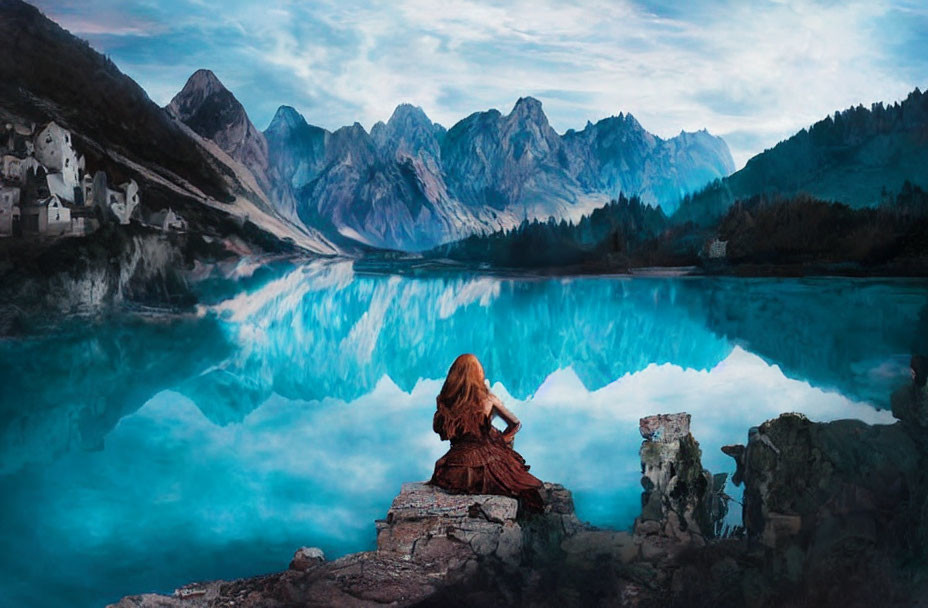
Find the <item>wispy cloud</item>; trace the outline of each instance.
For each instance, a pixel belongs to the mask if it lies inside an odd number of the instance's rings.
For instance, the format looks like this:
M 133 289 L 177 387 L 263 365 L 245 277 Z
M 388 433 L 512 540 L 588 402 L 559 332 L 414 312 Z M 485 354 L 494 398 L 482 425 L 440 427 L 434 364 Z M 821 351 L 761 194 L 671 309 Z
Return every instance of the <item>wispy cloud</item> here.
M 539 96 L 555 128 L 561 131 L 622 111 L 634 113 L 646 128 L 664 137 L 704 127 L 726 138 L 738 163 L 834 110 L 857 104 L 901 99 L 911 89 L 928 81 L 928 11 L 919 3 L 904 1 L 835 3 L 800 0 L 752 3 L 709 1 L 680 4 L 659 2 L 582 0 L 571 4 L 547 0 L 500 3 L 482 0 L 437 4 L 427 0 L 251 3 L 242 1 L 176 0 L 154 4 L 141 0 L 90 0 L 86 2 L 43 0 L 39 3 L 47 13 L 110 55 L 160 103 L 166 103 L 195 68 L 211 67 L 242 101 L 259 127 L 266 125 L 280 103 L 295 105 L 313 123 L 332 128 L 358 121 L 367 126 L 387 118 L 399 102 L 421 105 L 433 119 L 448 125 L 476 110 L 494 107 L 506 111 L 521 94 Z

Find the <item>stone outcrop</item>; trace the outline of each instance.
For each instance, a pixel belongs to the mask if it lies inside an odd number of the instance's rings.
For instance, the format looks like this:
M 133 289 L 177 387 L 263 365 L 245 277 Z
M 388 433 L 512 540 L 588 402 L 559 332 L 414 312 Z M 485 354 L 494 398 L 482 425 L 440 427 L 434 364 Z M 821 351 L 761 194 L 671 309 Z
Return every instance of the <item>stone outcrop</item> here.
M 672 558 L 681 551 L 692 546 L 701 547 L 717 534 L 717 527 L 727 514 L 727 504 L 723 498 L 727 473 L 714 475 L 702 468 L 699 444 L 690 432 L 690 415 L 685 413 L 644 417 L 640 422 L 640 433 L 644 439 L 640 449 L 642 472 L 642 511 L 634 526 L 636 542 L 641 547 L 640 558 L 646 561 L 659 561 Z
M 520 563 L 523 549 L 522 528 L 516 519 L 518 502 L 510 497 L 486 495 L 475 496 L 449 494 L 436 487 L 421 483 L 406 483 L 394 501 L 384 520 L 377 521 L 377 546 L 379 551 L 396 555 L 402 558 L 431 565 L 440 570 L 452 570 L 472 559 L 491 556 L 511 565 Z
M 790 413 L 750 430 L 748 444 L 723 449 L 737 461 L 736 481 L 744 484 L 744 529 L 735 534 L 717 535 L 725 511 L 724 478 L 702 469 L 700 447 L 689 431 L 689 414 L 650 416 L 641 420 L 642 510 L 632 532 L 596 529 L 577 520 L 569 491 L 555 484 L 544 484 L 545 512 L 521 517 L 516 500 L 502 496 L 454 495 L 421 483 L 406 483 L 383 519 L 377 522 L 377 549 L 327 562 L 319 549 L 301 547 L 286 572 L 244 580 L 191 585 L 176 591 L 173 597 L 150 595 L 124 598 L 116 608 L 180 607 L 399 606 L 686 606 L 748 606 L 755 608 L 786 606 L 911 606 L 928 591 L 924 578 L 928 540 L 928 475 L 924 474 L 927 442 L 910 423 L 875 426 L 849 420 L 818 424 Z
M 738 480 L 744 482 L 743 521 L 749 542 L 763 555 L 765 579 L 774 586 L 812 597 L 825 606 L 840 603 L 846 597 L 848 585 L 856 590 L 855 600 L 861 600 L 855 581 L 867 580 L 873 601 L 908 585 L 904 564 L 923 562 L 926 537 L 923 516 L 926 512 L 925 452 L 907 424 L 871 425 L 850 419 L 818 424 L 799 414 L 785 414 L 750 430 L 747 446 L 726 446 L 725 452 L 737 459 Z
M 570 492 L 559 485 L 546 483 L 542 493 L 546 504 L 544 514 L 520 517 L 517 500 L 505 496 L 452 494 L 424 483 L 406 483 L 395 498 L 385 518 L 377 521 L 377 550 L 354 554 L 327 563 L 321 550 L 307 546 L 297 551 L 286 572 L 232 582 L 217 581 L 180 587 L 173 596 L 147 595 L 128 597 L 115 604 L 116 608 L 189 606 L 194 607 L 240 606 L 244 607 L 416 605 L 423 602 L 440 605 L 468 598 L 476 602 L 489 598 L 511 605 L 534 605 L 545 600 L 532 594 L 539 593 L 539 572 L 559 562 L 566 551 L 578 559 L 599 559 L 595 535 L 604 533 L 578 521 Z

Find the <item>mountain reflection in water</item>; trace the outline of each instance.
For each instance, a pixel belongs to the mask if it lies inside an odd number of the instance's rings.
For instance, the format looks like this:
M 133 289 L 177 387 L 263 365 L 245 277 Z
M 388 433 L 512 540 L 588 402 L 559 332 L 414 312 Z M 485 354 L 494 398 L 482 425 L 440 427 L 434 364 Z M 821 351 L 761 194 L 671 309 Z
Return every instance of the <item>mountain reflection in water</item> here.
M 427 479 L 435 459 L 447 448 L 430 429 L 434 400 L 448 366 L 460 352 L 475 352 L 483 361 L 494 389 L 524 422 L 516 445 L 540 478 L 563 483 L 574 492 L 579 515 L 599 525 L 628 526 L 639 508 L 638 417 L 657 412 L 689 411 L 706 466 L 715 471 L 733 469 L 718 447 L 745 440 L 748 428 L 785 411 L 800 411 L 817 420 L 852 417 L 878 424 L 893 421 L 884 408 L 893 384 L 905 380 L 907 358 L 925 332 L 928 288 L 924 282 L 838 279 L 794 280 L 596 278 L 521 280 L 454 274 L 407 277 L 355 274 L 350 263 L 317 263 L 256 275 L 231 293 L 228 285 L 210 284 L 198 317 L 155 322 L 126 318 L 91 324 L 76 320 L 26 338 L 0 342 L 3 380 L 0 396 L 0 522 L 0 594 L 17 605 L 99 605 L 132 591 L 166 591 L 189 580 L 234 577 L 281 569 L 298 545 L 320 545 L 330 557 L 373 546 L 373 519 L 382 516 L 403 481 Z

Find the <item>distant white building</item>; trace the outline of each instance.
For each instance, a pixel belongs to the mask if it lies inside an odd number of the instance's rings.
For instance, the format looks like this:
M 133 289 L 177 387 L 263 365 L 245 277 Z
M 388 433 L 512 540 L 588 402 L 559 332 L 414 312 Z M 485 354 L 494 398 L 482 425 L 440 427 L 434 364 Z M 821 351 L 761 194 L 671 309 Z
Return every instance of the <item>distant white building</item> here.
M 107 202 L 110 211 L 120 224 L 128 224 L 132 213 L 139 204 L 139 189 L 135 180 L 131 180 L 121 185 L 119 191 L 113 190 L 108 190 L 107 195 Z
M 82 169 L 84 162 L 83 158 L 78 159 L 72 145 L 70 132 L 62 128 L 54 122 L 49 122 L 35 137 L 34 155 L 50 174 L 60 174 L 60 180 L 62 184 L 62 190 L 70 190 L 71 194 L 63 198 L 72 202 L 74 197 L 73 191 L 79 184 L 79 173 Z
M 71 233 L 71 215 L 70 210 L 57 196 L 53 195 L 36 203 L 21 206 L 22 224 L 23 232 L 27 234 L 56 236 Z
M 166 232 L 185 232 L 187 229 L 187 223 L 183 218 L 175 213 L 172 209 L 168 208 L 155 213 L 151 216 L 150 223 L 155 226 Z
M 36 135 L 34 140 L 35 144 L 34 155 L 49 172 L 59 172 L 65 168 L 65 163 L 74 154 L 70 139 L 70 133 L 54 122 L 50 122 L 41 130 Z M 76 157 L 73 165 L 76 169 Z M 73 163 L 68 163 L 69 167 Z
M 70 210 L 57 195 L 53 195 L 41 203 L 47 208 L 47 225 L 46 234 L 53 235 L 59 235 L 71 232 L 71 214 Z
M 94 206 L 94 178 L 89 173 L 85 173 L 82 179 L 81 186 L 83 201 L 84 206 Z
M 709 245 L 708 256 L 711 259 L 716 259 L 725 258 L 727 254 L 727 241 L 722 241 L 718 239 L 714 239 Z
M 4 154 L 0 160 L 0 178 L 9 182 L 21 183 L 22 177 L 21 159 L 11 154 Z
M 99 170 L 92 176 L 86 172 L 84 156 L 79 158 L 73 146 L 72 134 L 55 122 L 50 122 L 37 131 L 34 124 L 29 126 L 0 123 L 0 236 L 17 235 L 41 235 L 88 234 L 99 228 L 101 221 L 112 221 L 127 225 L 140 203 L 139 185 L 131 179 L 114 189 L 109 188 L 106 173 Z M 172 211 L 159 219 L 168 230 L 186 230 L 186 222 Z
M 18 187 L 8 186 L 0 186 L 0 237 L 13 236 L 14 221 L 19 215 L 19 207 L 21 191 Z
M 11 154 L 4 154 L 0 160 L 0 179 L 15 184 L 24 184 L 27 172 L 31 169 L 36 170 L 41 166 L 36 159 L 32 157 L 20 158 Z
M 61 173 L 50 173 L 46 177 L 49 192 L 57 196 L 61 199 L 73 203 L 75 202 L 75 188 L 78 184 L 69 183 L 65 174 Z
M 99 221 L 92 215 L 92 211 L 86 208 L 76 207 L 71 210 L 71 234 L 78 235 L 84 235 L 92 233 L 99 228 Z

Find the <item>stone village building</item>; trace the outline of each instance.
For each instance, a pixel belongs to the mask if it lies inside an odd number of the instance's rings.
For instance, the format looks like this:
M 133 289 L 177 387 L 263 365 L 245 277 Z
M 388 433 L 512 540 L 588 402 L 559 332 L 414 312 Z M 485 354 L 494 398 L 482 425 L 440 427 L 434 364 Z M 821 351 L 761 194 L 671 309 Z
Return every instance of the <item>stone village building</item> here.
M 72 146 L 70 133 L 52 121 L 42 129 L 36 136 L 34 140 L 34 157 L 46 169 L 48 184 L 50 191 L 62 200 L 74 203 L 79 182 L 79 174 L 84 168 L 84 157 L 78 158 Z
M 187 228 L 187 222 L 178 215 L 170 208 L 153 213 L 150 218 L 149 224 L 165 232 L 186 232 Z
M 727 247 L 728 241 L 723 241 L 717 238 L 709 243 L 708 250 L 708 257 L 711 259 L 722 259 L 726 257 L 727 253 Z
M 92 176 L 86 170 L 84 156 L 79 157 L 74 149 L 71 133 L 53 121 L 36 131 L 35 127 L 9 124 L 0 126 L 0 236 L 55 236 L 92 233 L 99 225 L 100 219 L 127 225 L 140 204 L 139 185 L 132 179 L 114 188 L 109 188 L 106 174 L 100 170 Z M 160 222 L 162 230 L 185 230 L 186 223 L 170 210 L 170 217 Z
M 12 186 L 0 186 L 0 235 L 11 235 L 17 233 L 19 228 L 20 214 L 19 200 L 20 202 L 20 189 Z

